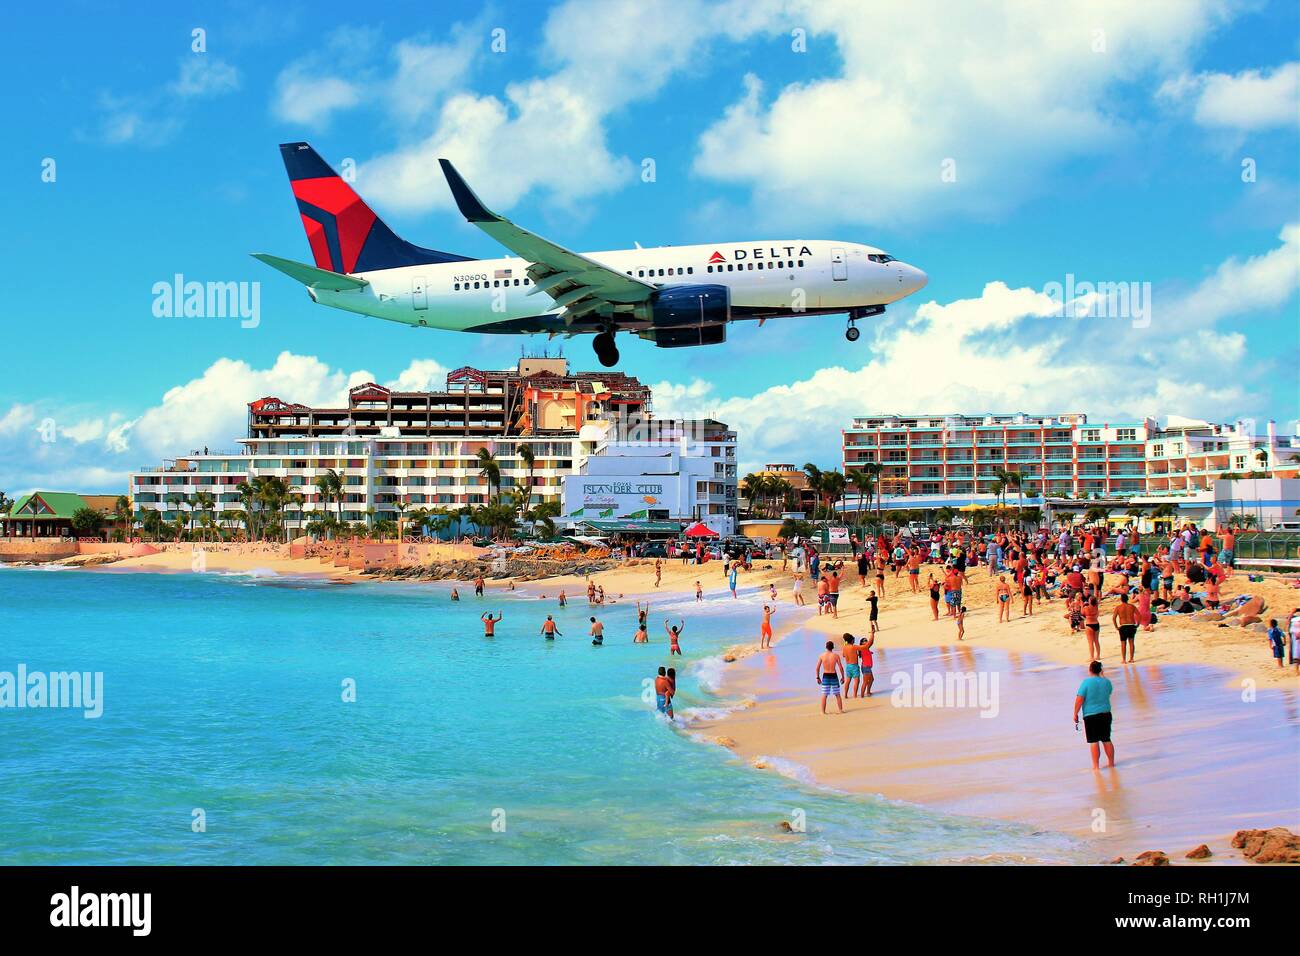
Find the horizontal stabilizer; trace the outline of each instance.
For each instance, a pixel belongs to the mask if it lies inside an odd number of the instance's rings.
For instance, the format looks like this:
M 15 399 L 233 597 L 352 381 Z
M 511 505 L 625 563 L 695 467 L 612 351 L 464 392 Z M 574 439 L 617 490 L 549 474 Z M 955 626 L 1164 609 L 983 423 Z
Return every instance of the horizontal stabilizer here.
M 339 292 L 359 290 L 369 285 L 367 280 L 345 275 L 291 260 L 267 254 L 255 253 L 252 256 L 310 288 Z

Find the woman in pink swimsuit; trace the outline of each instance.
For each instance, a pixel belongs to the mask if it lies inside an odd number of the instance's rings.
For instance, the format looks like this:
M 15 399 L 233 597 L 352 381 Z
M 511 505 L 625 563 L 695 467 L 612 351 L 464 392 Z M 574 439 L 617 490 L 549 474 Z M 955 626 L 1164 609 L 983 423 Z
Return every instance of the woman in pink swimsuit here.
M 1143 631 L 1150 631 L 1152 622 L 1151 607 L 1152 595 L 1150 590 L 1144 587 L 1139 591 L 1137 602 L 1137 615 L 1139 623 Z

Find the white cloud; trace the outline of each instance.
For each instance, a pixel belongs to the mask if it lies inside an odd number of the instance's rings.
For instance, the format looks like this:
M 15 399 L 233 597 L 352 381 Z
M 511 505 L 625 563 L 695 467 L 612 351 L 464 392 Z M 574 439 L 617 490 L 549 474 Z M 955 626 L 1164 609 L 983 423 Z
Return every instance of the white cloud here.
M 1160 99 L 1179 105 L 1191 105 L 1194 120 L 1202 126 L 1242 131 L 1295 126 L 1300 118 L 1300 62 L 1290 62 L 1270 70 L 1248 70 L 1235 74 L 1204 72 L 1194 75 L 1185 73 L 1164 83 L 1158 92 Z
M 415 360 L 395 379 L 387 383 L 387 387 L 401 391 L 420 391 L 440 389 L 445 386 L 447 373 L 451 370 L 434 360 L 428 359 Z
M 230 64 L 209 54 L 191 54 L 181 61 L 179 76 L 171 85 L 171 90 L 181 97 L 207 97 L 234 91 L 239 88 L 241 80 L 239 70 Z
M 0 419 L 0 437 L 7 437 L 15 435 L 31 425 L 35 420 L 36 415 L 34 406 L 25 404 L 15 403 Z
M 1244 313 L 1256 309 L 1274 308 L 1285 302 L 1296 292 L 1300 270 L 1300 223 L 1290 223 L 1279 232 L 1280 246 L 1265 253 L 1242 260 L 1234 256 L 1220 264 L 1212 275 L 1203 280 L 1192 292 L 1178 301 L 1174 314 L 1180 314 L 1184 323 L 1211 323 L 1227 315 Z
M 1184 57 L 1224 15 L 1218 0 L 1166 3 L 1098 3 L 1086 0 L 1052 3 L 954 4 L 945 0 L 914 0 L 905 14 L 865 15 L 858 0 L 803 0 L 774 28 L 784 33 L 792 23 L 807 26 L 809 71 L 817 71 L 837 53 L 843 64 L 834 76 L 797 81 L 771 92 L 758 76 L 746 76 L 743 93 L 700 138 L 694 169 L 704 177 L 753 188 L 756 210 L 801 211 L 806 219 L 874 223 L 920 219 L 942 213 L 993 215 L 1040 189 L 1048 171 L 1074 157 L 1096 151 L 1132 134 L 1111 93 L 1115 87 L 1183 66 Z M 954 163 L 955 182 L 941 180 L 942 163 Z
M 1296 249 L 1300 226 L 1292 225 L 1281 231 L 1281 247 L 1243 261 L 1231 257 L 1187 295 L 1168 299 L 1158 295 L 1150 327 L 1134 328 L 1127 320 L 1060 318 L 1056 303 L 1042 292 L 990 281 L 978 297 L 946 303 L 925 302 L 912 314 L 890 315 L 875 328 L 871 353 L 863 365 L 825 367 L 803 380 L 741 396 L 719 397 L 706 381 L 654 386 L 655 412 L 662 416 L 712 416 L 739 430 L 741 467 L 748 470 L 768 462 L 797 459 L 829 464 L 840 460 L 839 433 L 855 416 L 870 413 L 1026 412 L 1031 414 L 1088 413 L 1094 420 L 1115 421 L 1180 414 L 1216 420 L 1262 411 L 1262 396 L 1251 390 L 1269 375 L 1268 357 L 1248 354 L 1244 334 L 1213 328 L 1217 320 L 1285 304 L 1297 292 Z
M 317 77 L 304 74 L 290 67 L 277 78 L 273 111 L 279 119 L 320 129 L 327 126 L 335 112 L 353 107 L 361 101 L 361 94 L 355 84 L 337 77 Z
M 221 358 L 196 377 L 167 390 L 159 402 L 133 418 L 114 411 L 91 418 L 46 402 L 12 406 L 0 419 L 0 487 L 12 494 L 11 488 L 110 492 L 125 489 L 129 471 L 201 448 L 234 450 L 237 438 L 246 434 L 247 403 L 267 395 L 312 406 L 346 406 L 348 387 L 375 379 L 369 370 L 347 371 L 331 367 L 314 357 L 285 351 L 267 368 L 257 368 L 242 360 Z M 415 359 L 389 383 L 389 387 L 418 389 L 442 387 L 447 369 L 432 359 Z M 55 422 L 54 441 L 47 441 L 36 424 L 45 418 Z
M 236 67 L 209 54 L 194 54 L 180 60 L 177 77 L 161 87 L 148 92 L 121 95 L 102 90 L 98 97 L 99 115 L 95 137 L 110 145 L 135 145 L 154 147 L 167 143 L 184 125 L 189 102 L 194 100 L 222 95 L 238 89 L 242 80 Z
M 483 200 L 504 210 L 535 189 L 565 208 L 631 181 L 637 167 L 632 159 L 614 154 L 607 142 L 606 122 L 613 113 L 654 98 L 672 76 L 706 61 L 707 45 L 720 38 L 748 33 L 771 20 L 780 7 L 771 0 L 717 5 L 688 0 L 665 5 L 628 0 L 571 0 L 552 9 L 544 25 L 541 58 L 556 67 L 549 73 L 507 85 L 502 96 L 464 92 L 447 98 L 426 136 L 366 162 L 360 172 L 367 190 L 386 205 L 417 212 L 450 207 L 451 201 L 436 160 L 449 157 L 470 183 L 482 183 Z
M 326 128 L 338 113 L 362 106 L 380 106 L 407 126 L 429 112 L 441 99 L 460 85 L 469 72 L 483 36 L 457 24 L 446 43 L 406 37 L 390 49 L 383 46 L 377 29 L 340 27 L 327 40 L 322 49 L 285 66 L 276 79 L 271 108 L 273 115 L 284 121 L 319 129 Z

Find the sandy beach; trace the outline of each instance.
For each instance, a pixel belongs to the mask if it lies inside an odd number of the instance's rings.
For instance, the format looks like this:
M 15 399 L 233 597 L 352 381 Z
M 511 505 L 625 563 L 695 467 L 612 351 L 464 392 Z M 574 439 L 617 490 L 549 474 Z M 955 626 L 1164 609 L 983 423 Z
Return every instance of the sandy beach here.
M 820 786 L 914 802 L 957 813 L 1016 820 L 1065 832 L 1096 845 L 1098 862 L 1157 848 L 1179 863 L 1185 852 L 1204 841 L 1220 863 L 1241 859 L 1227 843 L 1236 829 L 1300 824 L 1300 760 L 1297 749 L 1300 678 L 1275 666 L 1261 633 L 1172 615 L 1160 618 L 1154 633 L 1139 632 L 1136 664 L 1123 665 L 1109 616 L 1114 598 L 1103 609 L 1102 657 L 1115 687 L 1117 769 L 1092 772 L 1085 745 L 1070 721 L 1074 692 L 1085 673 L 1087 657 L 1084 637 L 1069 634 L 1062 601 L 1049 602 L 1022 619 L 1017 598 L 1011 622 L 998 624 L 993 591 L 995 579 L 976 569 L 965 591 L 966 639 L 958 643 L 952 619 L 933 621 L 926 593 L 911 594 L 906 577 L 887 576 L 875 647 L 875 696 L 848 702 L 844 716 L 819 714 L 813 667 L 825 640 L 869 633 L 866 592 L 854 581 L 841 595 L 839 618 L 812 615 L 770 652 L 750 656 L 729 668 L 722 693 L 758 703 L 694 728 L 729 745 L 738 758 L 761 767 L 776 759 L 804 766 Z M 932 673 L 994 679 L 996 706 L 918 706 L 910 686 Z M 1264 596 L 1271 611 L 1285 617 L 1300 597 L 1279 575 L 1252 583 L 1240 572 L 1224 586 L 1225 597 L 1241 592 Z M 758 571 L 746 583 L 762 582 L 773 573 Z

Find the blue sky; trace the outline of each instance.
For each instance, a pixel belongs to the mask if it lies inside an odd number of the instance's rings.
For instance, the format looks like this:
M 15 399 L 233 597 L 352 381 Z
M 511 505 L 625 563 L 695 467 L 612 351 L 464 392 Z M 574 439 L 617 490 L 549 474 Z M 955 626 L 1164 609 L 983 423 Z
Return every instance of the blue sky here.
M 1300 16 L 1294 3 L 927 3 L 909 5 L 822 2 L 664 3 L 571 0 L 555 4 L 385 4 L 376 14 L 354 4 L 173 4 L 141 14 L 70 3 L 58 15 L 12 12 L 0 48 L 6 118 L 7 373 L 0 382 L 0 489 L 123 490 L 129 469 L 205 445 L 230 449 L 243 430 L 245 403 L 266 393 L 304 402 L 335 401 L 355 380 L 437 385 L 448 367 L 502 367 L 546 340 L 417 331 L 312 305 L 297 285 L 248 257 L 253 250 L 309 259 L 276 144 L 307 138 L 333 163 L 354 160 L 359 190 L 402 236 L 423 245 L 483 257 L 501 250 L 456 215 L 433 159 L 449 155 L 490 206 L 576 250 L 794 236 L 869 242 L 927 270 L 931 283 L 848 345 L 838 316 L 733 326 L 727 346 L 680 351 L 624 341 L 622 369 L 656 385 L 659 412 L 720 416 L 741 430 L 741 462 L 838 460 L 839 431 L 854 414 L 886 412 L 1086 411 L 1102 422 L 1175 414 L 1222 420 L 1275 418 L 1289 432 L 1298 418 L 1300 207 Z M 179 272 L 189 280 L 260 282 L 260 321 L 154 317 L 152 287 Z M 1043 289 L 1076 280 L 1151 283 L 1151 323 L 1052 317 Z M 594 367 L 587 338 L 562 344 L 578 367 Z M 655 181 L 641 179 L 644 159 L 654 160 Z

